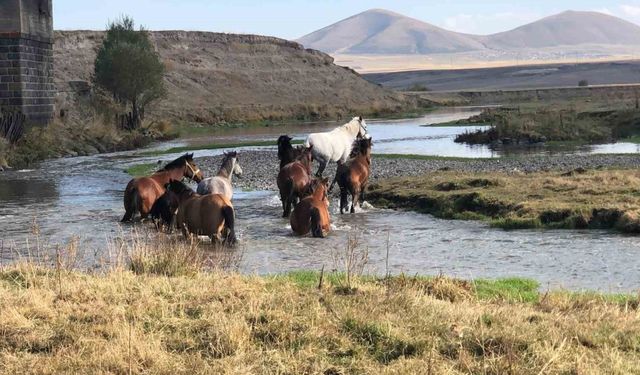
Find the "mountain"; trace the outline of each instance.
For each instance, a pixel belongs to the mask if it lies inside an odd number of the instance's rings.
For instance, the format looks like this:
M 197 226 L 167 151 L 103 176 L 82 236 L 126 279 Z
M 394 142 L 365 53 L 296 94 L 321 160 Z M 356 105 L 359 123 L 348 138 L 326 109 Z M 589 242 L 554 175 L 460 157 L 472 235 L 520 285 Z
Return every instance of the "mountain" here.
M 544 18 L 538 21 L 519 27 L 515 29 L 481 38 L 491 48 L 505 49 L 516 48 L 537 48 L 563 46 L 571 46 L 585 44 L 614 45 L 640 45 L 640 26 L 613 16 L 596 12 L 567 11 L 562 13 Z
M 386 10 L 378 9 L 372 9 L 348 18 L 304 36 L 297 40 L 306 47 L 320 50 L 327 53 L 356 54 L 421 54 L 459 52 L 483 49 L 484 45 L 475 37 L 470 35 L 448 31 L 430 24 Z
M 404 54 L 424 54 L 447 53 L 490 50 L 506 50 L 588 45 L 640 46 L 640 26 L 606 14 L 595 12 L 568 11 L 504 32 L 485 36 L 465 34 L 449 31 L 421 21 L 386 10 L 372 9 L 348 18 L 302 37 L 297 41 L 309 48 L 317 49 L 332 54 L 351 54 L 355 55 L 376 54 L 381 55 Z

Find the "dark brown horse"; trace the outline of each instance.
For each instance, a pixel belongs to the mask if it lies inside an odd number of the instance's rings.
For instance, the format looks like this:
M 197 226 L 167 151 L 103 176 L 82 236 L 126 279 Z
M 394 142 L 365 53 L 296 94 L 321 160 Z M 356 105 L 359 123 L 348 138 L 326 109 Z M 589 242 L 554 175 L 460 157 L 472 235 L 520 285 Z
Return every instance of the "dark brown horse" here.
M 156 200 L 151 209 L 149 215 L 155 223 L 157 229 L 160 230 L 163 228 L 170 232 L 172 231 L 174 220 L 179 204 L 179 197 L 173 192 L 169 190 L 165 190 L 165 193 Z M 167 188 L 169 184 L 165 185 L 165 189 Z
M 311 183 L 309 187 L 311 194 L 300 201 L 296 206 L 291 215 L 290 220 L 291 227 L 294 233 L 298 235 L 305 235 L 311 231 L 313 237 L 324 237 L 329 233 L 330 227 L 330 217 L 328 209 L 329 203 L 327 195 L 328 187 L 328 178 L 321 179 L 314 179 Z
M 311 181 L 312 147 L 304 149 L 296 160 L 282 167 L 277 177 L 277 185 L 279 189 L 283 210 L 283 217 L 289 217 L 292 207 L 297 201 L 305 196 L 307 191 L 308 186 Z
M 124 203 L 125 213 L 121 221 L 124 222 L 131 221 L 138 211 L 143 219 L 147 217 L 153 205 L 158 198 L 164 194 L 166 185 L 172 180 L 180 180 L 184 177 L 200 182 L 203 176 L 199 169 L 193 162 L 193 154 L 186 154 L 171 162 L 151 176 L 147 177 L 135 178 L 129 181 L 124 193 Z
M 361 207 L 364 200 L 364 196 L 370 173 L 372 140 L 369 138 L 362 138 L 355 141 L 350 158 L 347 162 L 337 166 L 336 175 L 330 189 L 337 182 L 340 188 L 340 214 L 348 208 L 348 195 L 352 195 L 352 204 L 350 212 L 354 214 L 356 203 Z
M 210 237 L 213 243 L 224 241 L 225 244 L 233 245 L 236 241 L 235 230 L 235 215 L 233 207 L 231 203 L 227 198 L 220 194 L 215 194 L 199 195 L 183 183 L 179 181 L 172 181 L 167 185 L 167 190 L 175 193 L 178 198 L 179 204 L 176 216 L 176 221 L 177 227 L 181 229 L 184 236 L 187 237 L 189 233 L 197 235 L 205 235 Z
M 280 161 L 280 170 L 287 164 L 296 160 L 296 158 L 300 156 L 304 149 L 303 147 L 299 146 L 295 148 L 291 145 L 292 138 L 287 135 L 281 135 L 278 139 L 277 143 L 278 147 L 278 157 Z

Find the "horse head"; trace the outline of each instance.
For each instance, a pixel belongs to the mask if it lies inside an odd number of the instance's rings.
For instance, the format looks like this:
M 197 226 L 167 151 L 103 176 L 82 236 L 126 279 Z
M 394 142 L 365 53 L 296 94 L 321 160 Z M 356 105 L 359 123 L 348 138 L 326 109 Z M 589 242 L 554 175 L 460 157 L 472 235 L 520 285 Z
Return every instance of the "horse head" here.
M 186 168 L 185 169 L 184 176 L 198 183 L 203 180 L 203 174 L 194 162 L 193 159 L 193 153 L 189 154 L 184 155 L 185 164 Z
M 281 135 L 278 139 L 277 143 L 278 149 L 278 158 L 281 159 L 285 156 L 285 152 L 287 152 L 292 149 L 291 140 L 293 139 L 287 135 Z
M 224 157 L 221 168 L 221 170 L 225 170 L 226 174 L 229 176 L 234 175 L 238 177 L 242 175 L 243 171 L 238 161 L 237 151 L 232 151 L 228 152 L 223 152 Z
M 360 116 L 356 118 L 353 119 L 356 119 L 358 121 L 359 125 L 358 137 L 365 138 L 367 134 L 367 125 L 364 119 Z
M 306 168 L 308 173 L 310 174 L 311 172 L 311 167 L 313 160 L 313 156 L 312 152 L 313 148 L 313 145 L 312 145 L 308 147 L 303 147 L 299 155 L 296 159 L 298 161 Z
M 165 189 L 170 192 L 177 196 L 179 201 L 181 202 L 184 200 L 189 198 L 195 194 L 193 190 L 181 181 L 177 180 L 170 180 L 170 182 L 165 185 Z
M 328 193 L 327 195 L 329 184 L 329 178 L 320 178 L 322 179 L 317 178 L 313 179 L 309 184 L 308 190 L 310 195 L 314 196 L 317 199 L 321 200 L 325 203 L 327 207 L 329 206 Z

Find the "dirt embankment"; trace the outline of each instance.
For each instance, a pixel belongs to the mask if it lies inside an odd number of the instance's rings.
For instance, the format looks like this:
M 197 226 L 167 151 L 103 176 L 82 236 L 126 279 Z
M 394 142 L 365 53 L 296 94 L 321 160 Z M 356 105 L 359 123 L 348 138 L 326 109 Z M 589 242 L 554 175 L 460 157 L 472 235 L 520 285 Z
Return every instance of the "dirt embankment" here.
M 204 32 L 158 31 L 150 34 L 166 67 L 165 79 L 168 92 L 167 98 L 155 104 L 148 113 L 157 118 L 204 123 L 290 119 L 336 118 L 353 114 L 374 115 L 414 108 L 420 101 L 368 82 L 352 70 L 335 65 L 332 57 L 318 51 L 306 49 L 298 43 L 272 37 Z M 59 91 L 77 91 L 78 81 L 90 82 L 96 52 L 105 34 L 98 31 L 56 31 L 54 48 L 55 80 Z M 80 87 L 87 87 L 81 82 Z

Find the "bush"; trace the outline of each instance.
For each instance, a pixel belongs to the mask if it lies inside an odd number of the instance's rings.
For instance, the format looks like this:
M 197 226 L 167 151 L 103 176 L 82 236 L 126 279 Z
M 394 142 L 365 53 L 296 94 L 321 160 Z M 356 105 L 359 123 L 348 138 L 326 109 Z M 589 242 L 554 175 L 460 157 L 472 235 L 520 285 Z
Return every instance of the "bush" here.
M 578 84 L 579 87 L 585 87 L 589 86 L 589 84 L 587 80 L 580 80 Z
M 166 92 L 163 81 L 164 67 L 149 38 L 148 32 L 142 26 L 139 31 L 134 30 L 134 23 L 132 19 L 125 16 L 109 25 L 106 37 L 97 54 L 94 69 L 94 80 L 96 84 L 111 93 L 116 100 L 130 104 L 134 125 L 137 126 L 144 117 L 145 106 L 155 100 L 164 96 Z

